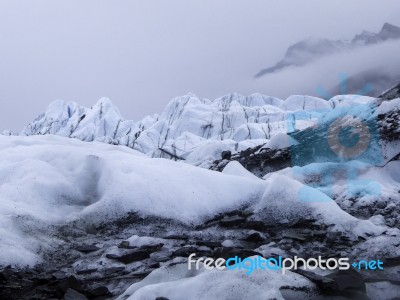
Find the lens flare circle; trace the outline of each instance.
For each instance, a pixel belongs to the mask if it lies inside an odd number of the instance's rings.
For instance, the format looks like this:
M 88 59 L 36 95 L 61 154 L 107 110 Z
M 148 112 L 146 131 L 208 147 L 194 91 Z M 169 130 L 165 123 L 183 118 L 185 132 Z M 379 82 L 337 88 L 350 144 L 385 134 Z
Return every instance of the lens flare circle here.
M 329 127 L 328 132 L 328 143 L 331 149 L 335 154 L 339 156 L 347 159 L 351 159 L 355 158 L 359 156 L 366 151 L 369 146 L 371 140 L 371 136 L 369 128 L 367 124 L 360 119 L 356 117 L 351 119 L 352 135 L 358 134 L 359 138 L 356 144 L 350 147 L 343 144 L 340 139 L 340 135 L 342 131 L 345 127 L 348 127 L 349 119 L 348 117 L 341 117 L 332 122 Z

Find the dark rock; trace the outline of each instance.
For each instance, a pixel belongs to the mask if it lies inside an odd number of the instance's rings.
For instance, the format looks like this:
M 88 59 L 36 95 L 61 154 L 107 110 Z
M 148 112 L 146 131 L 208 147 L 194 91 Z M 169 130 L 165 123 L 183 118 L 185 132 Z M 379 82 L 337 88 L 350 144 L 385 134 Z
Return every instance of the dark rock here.
M 326 235 L 326 231 L 320 230 L 315 230 L 312 232 L 313 236 L 318 237 L 325 237 Z
M 151 253 L 161 250 L 164 245 L 163 243 L 158 243 L 160 244 L 150 245 L 144 245 L 139 248 L 141 250 L 143 250 Z
M 131 272 L 130 277 L 138 278 L 142 279 L 144 278 L 151 273 L 150 269 L 149 271 L 145 271 L 132 273 Z
M 327 242 L 332 242 L 336 241 L 340 237 L 342 233 L 340 232 L 328 232 L 326 236 Z
M 248 170 L 257 176 L 261 177 L 270 172 L 280 170 L 285 168 L 291 166 L 290 152 L 290 148 L 280 149 L 259 149 L 264 145 L 260 145 L 253 148 L 250 148 L 239 153 L 233 155 L 228 159 L 222 158 L 222 152 L 221 155 L 221 159 L 214 161 L 210 169 L 220 171 L 222 171 L 227 164 L 230 160 L 234 160 L 239 162 Z
M 81 285 L 74 276 L 69 276 L 68 278 L 60 282 L 57 286 L 56 290 L 56 294 L 59 298 L 63 298 L 64 294 L 69 290 L 67 289 L 73 289 L 73 290 L 78 292 L 84 294 L 84 290 Z
M 283 234 L 283 237 L 285 238 L 294 239 L 292 240 L 306 241 L 312 239 L 312 235 L 299 234 L 290 232 L 287 232 Z
M 97 268 L 91 268 L 93 269 L 88 269 L 80 270 L 76 272 L 79 275 L 84 275 L 93 273 L 97 271 Z
M 170 260 L 171 258 L 169 256 L 161 255 L 159 256 L 152 256 L 152 259 L 156 262 L 165 262 Z
M 103 286 L 100 286 L 88 292 L 89 297 L 92 298 L 104 296 L 106 296 L 110 295 L 110 293 L 107 287 Z
M 58 271 L 51 274 L 51 275 L 53 279 L 58 280 L 62 280 L 67 278 L 68 276 L 65 272 L 61 271 Z
M 264 241 L 264 239 L 259 232 L 255 232 L 247 236 L 244 240 L 248 242 L 258 243 Z
M 82 245 L 75 248 L 78 251 L 86 254 L 87 253 L 93 252 L 98 250 L 101 248 L 99 248 L 94 245 Z
M 357 271 L 353 269 L 345 270 L 340 270 L 330 274 L 326 276 L 322 276 L 306 270 L 298 269 L 293 272 L 295 272 L 302 275 L 317 284 L 324 294 L 329 295 L 345 296 L 353 299 L 368 299 L 365 294 L 366 288 L 364 281 L 362 277 Z
M 255 214 L 253 213 L 255 212 L 249 211 L 240 211 L 238 215 L 242 217 L 247 218 Z
M 156 297 L 155 300 L 171 300 L 169 298 L 163 297 Z
M 124 267 L 113 267 L 109 268 L 105 270 L 104 271 L 105 275 L 109 275 L 117 273 L 122 271 L 126 268 Z
M 174 251 L 172 255 L 176 257 L 178 256 L 181 257 L 188 257 L 190 254 L 195 253 L 197 252 L 197 248 L 193 247 L 183 247 Z
M 296 218 L 285 223 L 286 222 L 282 222 L 282 224 L 286 225 L 287 227 L 294 228 L 307 228 L 315 222 L 316 222 L 316 220 L 309 217 L 305 217 L 301 218 Z
M 400 83 L 385 92 L 378 97 L 379 98 L 381 98 L 383 100 L 392 100 L 400 97 Z
M 323 299 L 322 297 L 318 297 L 316 292 L 315 289 L 306 286 L 304 287 L 286 286 L 282 286 L 279 290 L 284 300 L 292 300 L 307 299 L 311 300 L 312 299 L 316 300 L 319 299 L 319 300 Z M 343 300 L 345 299 L 341 298 L 339 298 Z
M 42 274 L 34 278 L 38 284 L 46 284 L 50 282 L 54 277 L 52 275 L 46 274 Z
M 209 219 L 206 221 L 201 225 L 196 228 L 197 229 L 199 230 L 204 228 L 212 226 L 217 224 L 218 222 L 219 221 L 225 217 L 225 215 L 223 214 L 219 214 L 213 217 L 214 218 Z
M 258 221 L 251 220 L 247 221 L 241 225 L 241 228 L 257 230 L 261 230 L 265 229 L 265 225 L 262 221 Z
M 221 155 L 221 159 L 224 160 L 229 160 L 231 159 L 232 155 L 231 151 L 222 151 Z
M 111 259 L 116 259 L 120 257 L 122 255 L 114 254 L 106 254 L 106 258 Z
M 1 271 L 0 276 L 0 282 L 13 281 L 13 278 L 18 277 L 18 273 L 14 271 L 11 267 L 12 266 L 8 266 Z
M 284 244 L 280 246 L 280 249 L 285 250 L 286 250 L 286 251 L 291 249 L 292 247 L 292 245 L 290 244 Z
M 323 290 L 334 290 L 338 287 L 337 286 L 334 280 L 330 278 L 325 277 L 312 272 L 301 269 L 293 270 L 293 272 L 295 272 L 307 278 L 316 284 Z
M 87 234 L 91 234 L 94 235 L 98 233 L 98 231 L 94 225 L 91 225 L 86 228 L 86 232 Z
M 366 291 L 366 287 L 363 278 L 360 273 L 353 269 L 348 269 L 350 270 L 340 270 L 331 274 L 330 273 L 327 277 L 332 279 L 336 282 L 338 290 L 344 290 L 349 289 L 358 290 L 364 292 Z
M 196 245 L 198 246 L 202 246 L 211 247 L 209 248 L 222 247 L 221 242 L 209 241 L 196 241 Z
M 150 251 L 142 250 L 135 250 L 128 253 L 120 255 L 110 254 L 106 254 L 106 256 L 107 258 L 119 261 L 125 264 L 128 264 L 136 261 L 140 261 L 146 259 L 150 257 L 149 252 Z
M 225 212 L 226 213 L 222 214 L 221 213 L 222 217 L 227 217 L 225 216 L 230 217 L 237 216 L 239 215 L 241 211 L 239 210 L 231 210 L 233 211 Z
M 66 300 L 87 300 L 88 298 L 84 295 L 73 289 L 69 288 L 66 292 L 63 299 Z
M 246 218 L 235 216 L 231 217 L 229 217 L 223 218 L 223 219 L 219 221 L 219 225 L 223 227 L 232 227 L 237 226 L 246 222 Z
M 0 283 L 1 281 L 5 282 L 6 281 L 14 275 L 16 273 L 12 270 L 11 266 L 8 266 L 4 268 L 0 273 Z
M 390 257 L 384 258 L 383 263 L 384 261 L 384 266 L 386 267 L 390 267 L 399 266 L 400 264 L 400 256 L 395 256 L 397 257 Z
M 142 246 L 136 250 L 123 254 L 119 255 L 113 254 L 106 254 L 107 258 L 119 261 L 123 263 L 128 264 L 136 261 L 140 261 L 149 258 L 151 253 L 158 251 L 162 248 L 164 244 L 160 243 L 161 244 L 151 245 L 146 245 Z
M 131 248 L 129 241 L 122 241 L 118 246 L 118 248 L 129 249 L 133 248 L 132 246 Z
M 174 235 L 169 235 L 162 238 L 167 239 L 185 240 L 188 240 L 188 236 L 186 235 L 172 234 Z
M 155 262 L 155 263 L 149 265 L 148 267 L 154 269 L 156 269 L 160 267 L 160 263 L 159 262 Z
M 400 286 L 400 273 L 398 273 L 398 275 L 392 273 L 387 275 L 378 273 L 374 273 L 370 272 L 372 273 L 363 273 L 363 278 L 365 283 L 385 282 L 387 282 Z
M 242 259 L 247 257 L 254 256 L 262 256 L 261 254 L 255 251 L 246 249 L 242 249 L 227 247 L 223 247 L 215 250 L 213 254 L 215 258 L 219 258 L 220 257 L 226 259 L 237 256 Z

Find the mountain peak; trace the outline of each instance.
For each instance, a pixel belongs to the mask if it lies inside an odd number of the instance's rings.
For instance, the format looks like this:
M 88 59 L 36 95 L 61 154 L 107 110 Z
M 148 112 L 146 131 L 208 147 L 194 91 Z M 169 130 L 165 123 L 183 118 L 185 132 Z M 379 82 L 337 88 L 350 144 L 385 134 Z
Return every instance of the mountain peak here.
M 378 35 L 379 35 L 381 39 L 385 40 L 390 39 L 396 39 L 400 38 L 400 27 L 398 27 L 389 23 L 385 23 L 382 28 Z
M 385 24 L 384 22 L 384 24 L 381 31 L 388 30 L 393 30 L 400 31 L 400 27 L 398 27 L 392 24 L 386 22 Z
M 349 51 L 355 48 L 374 44 L 378 44 L 391 39 L 400 39 L 400 28 L 389 23 L 384 23 L 384 24 L 379 33 L 375 33 L 366 31 L 363 31 L 355 36 L 351 41 L 339 40 L 332 40 L 325 38 L 311 37 L 295 43 L 288 48 L 283 59 L 273 66 L 263 69 L 256 74 L 255 77 L 260 77 L 266 74 L 278 72 L 288 67 L 299 66 L 305 65 L 314 61 L 319 58 L 344 51 Z

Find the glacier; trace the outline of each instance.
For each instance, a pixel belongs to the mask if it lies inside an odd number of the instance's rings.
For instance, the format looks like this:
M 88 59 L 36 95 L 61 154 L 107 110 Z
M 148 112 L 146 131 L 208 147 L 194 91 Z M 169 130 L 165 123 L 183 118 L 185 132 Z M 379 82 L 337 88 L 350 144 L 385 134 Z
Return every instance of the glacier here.
M 46 265 L 47 253 L 59 253 L 76 261 L 69 267 L 62 267 L 68 272 L 93 268 L 102 272 L 115 268 L 125 270 L 125 264 L 112 262 L 125 253 L 124 247 L 131 249 L 161 249 L 160 255 L 171 255 L 186 256 L 178 251 L 210 251 L 208 247 L 193 248 L 190 244 L 179 249 L 179 245 L 166 239 L 165 234 L 192 233 L 194 237 L 226 240 L 221 244 L 230 249 L 243 239 L 243 229 L 218 229 L 218 222 L 229 224 L 239 217 L 217 217 L 246 211 L 246 218 L 240 217 L 244 225 L 261 224 L 267 228 L 265 234 L 303 220 L 315 225 L 305 225 L 324 229 L 324 235 L 331 236 L 350 241 L 356 245 L 347 255 L 372 257 L 387 257 L 398 251 L 400 236 L 399 229 L 387 225 L 375 216 L 369 220 L 355 217 L 341 209 L 339 205 L 321 190 L 308 186 L 309 182 L 303 177 L 295 177 L 289 169 L 269 174 L 262 180 L 246 170 L 237 162 L 231 161 L 222 173 L 193 166 L 186 163 L 157 158 L 150 158 L 134 149 L 98 142 L 89 143 L 70 138 L 51 135 L 38 136 L 0 136 L 0 154 L 2 158 L 0 166 L 0 225 L 0 237 L 1 265 L 25 266 Z M 154 270 L 149 277 L 128 289 L 121 299 L 149 299 L 155 295 L 163 295 L 169 297 L 186 297 L 184 291 L 189 286 L 193 288 L 190 299 L 195 299 L 204 294 L 215 299 L 224 293 L 224 281 L 243 282 L 244 272 L 230 272 L 226 271 L 202 272 L 188 277 L 186 265 L 182 259 L 175 258 L 164 263 L 162 267 Z M 290 285 L 294 290 L 297 285 L 310 288 L 317 296 L 318 292 L 313 282 L 297 274 L 290 274 L 288 278 L 280 276 L 269 282 L 269 292 L 263 292 L 258 296 L 281 295 L 281 289 Z M 399 178 L 394 170 L 397 165 L 392 163 L 382 170 L 374 169 L 375 176 L 382 178 L 381 183 L 389 196 L 400 185 Z M 121 233 L 115 233 L 114 225 L 133 213 L 137 215 L 137 221 L 129 219 L 123 228 L 132 236 L 122 241 L 129 246 L 121 246 Z M 272 275 L 260 270 L 248 279 L 256 291 L 261 292 L 263 280 L 271 280 Z M 94 243 L 94 255 L 76 255 L 76 250 L 70 249 L 78 241 Z M 310 197 L 321 200 L 314 202 L 299 202 L 298 193 L 301 188 L 308 189 Z M 279 253 L 273 242 L 255 250 L 261 253 Z M 205 281 L 221 279 L 220 289 L 204 289 Z M 89 226 L 105 231 L 105 236 L 85 233 Z M 143 262 L 135 262 L 131 267 L 147 270 Z M 124 291 L 109 285 L 110 290 L 117 295 Z M 158 258 L 150 256 L 149 263 Z M 248 231 L 250 235 L 259 231 Z M 54 259 L 60 263 L 57 255 Z
M 57 297 L 93 297 L 100 287 L 105 296 L 121 299 L 153 299 L 160 296 L 169 299 L 230 299 L 236 295 L 239 299 L 324 297 L 330 288 L 323 284 L 340 284 L 342 274 L 289 272 L 287 276 L 259 271 L 250 277 L 239 271 L 187 271 L 186 260 L 189 253 L 212 257 L 241 256 L 298 256 L 349 257 L 353 259 L 382 258 L 388 267 L 378 276 L 368 273 L 357 273 L 358 282 L 353 282 L 355 290 L 333 288 L 338 295 L 390 297 L 399 293 L 397 256 L 400 250 L 399 212 L 400 102 L 397 86 L 377 98 L 355 95 L 339 95 L 328 100 L 296 94 L 284 100 L 260 94 L 245 96 L 233 93 L 214 100 L 202 99 L 193 94 L 174 98 L 159 115 L 148 116 L 137 122 L 125 119 L 109 99 L 103 98 L 89 109 L 73 102 L 55 101 L 30 124 L 17 134 L 6 130 L 0 137 L 0 275 L 13 272 L 3 293 L 7 297 L 19 292 L 10 281 L 29 277 L 34 286 L 21 282 L 30 292 L 20 297 L 52 297 L 52 285 L 57 287 L 56 293 L 66 285 L 72 286 Z M 341 125 L 358 127 L 357 118 L 361 118 L 380 134 L 369 134 L 371 152 L 354 159 L 342 158 L 340 150 L 334 158 L 326 151 L 320 151 L 324 140 L 331 138 L 329 129 L 336 119 L 344 117 Z M 346 178 L 342 170 L 357 170 L 356 176 Z M 215 288 L 209 288 L 210 281 L 215 283 Z M 228 282 L 238 283 L 234 289 Z M 222 151 L 231 151 L 225 157 Z
M 240 152 L 249 148 L 264 145 L 279 134 L 286 134 L 293 130 L 289 121 L 294 116 L 295 127 L 301 130 L 316 124 L 316 116 L 338 107 L 374 103 L 375 98 L 352 95 L 337 96 L 328 101 L 317 97 L 298 95 L 291 96 L 285 100 L 260 94 L 245 96 L 237 94 L 230 94 L 212 101 L 198 97 L 192 94 L 172 99 L 160 115 L 148 116 L 137 122 L 124 119 L 118 110 L 109 99 L 103 98 L 90 108 L 82 107 L 75 103 L 58 100 L 50 104 L 44 113 L 40 115 L 18 134 L 23 136 L 51 134 L 74 138 L 84 141 L 97 141 L 117 145 L 123 145 L 141 152 L 151 157 L 169 158 L 176 160 L 182 160 L 197 166 L 210 167 L 213 161 L 219 158 L 222 151 Z M 300 110 L 303 118 L 296 119 L 296 115 Z
M 38 250 L 48 244 L 45 233 L 36 240 L 35 227 L 39 232 L 49 226 L 76 221 L 84 222 L 88 220 L 96 225 L 107 219 L 112 220 L 134 211 L 140 214 L 174 219 L 190 225 L 199 225 L 211 216 L 241 207 L 247 204 L 254 213 L 252 219 L 274 224 L 284 219 L 289 221 L 306 216 L 311 216 L 327 224 L 335 224 L 335 230 L 360 235 L 379 235 L 385 230 L 367 221 L 359 220 L 346 213 L 333 201 L 317 190 L 312 190 L 313 197 L 328 200 L 311 203 L 298 202 L 296 195 L 303 184 L 295 180 L 288 174 L 273 175 L 264 180 L 258 178 L 233 162 L 221 173 L 163 159 L 153 159 L 128 148 L 98 143 L 85 143 L 72 139 L 48 135 L 28 137 L 0 137 L 0 154 L 2 158 L 0 189 L 2 234 L 0 238 L 1 264 L 10 264 L 33 265 L 39 261 Z M 44 243 L 39 242 L 43 237 Z M 285 188 L 291 186 L 290 191 Z M 393 185 L 399 184 L 396 180 Z

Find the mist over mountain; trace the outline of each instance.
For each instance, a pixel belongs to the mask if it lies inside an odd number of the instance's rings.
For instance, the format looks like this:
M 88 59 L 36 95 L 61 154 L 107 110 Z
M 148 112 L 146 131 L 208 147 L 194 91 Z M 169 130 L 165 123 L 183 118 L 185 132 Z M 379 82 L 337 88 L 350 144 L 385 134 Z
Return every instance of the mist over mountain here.
M 373 68 L 368 70 L 359 72 L 343 79 L 343 81 L 338 83 L 338 84 L 330 89 L 328 95 L 324 96 L 322 92 L 320 96 L 327 98 L 331 95 L 339 93 L 360 94 L 375 97 L 379 96 L 381 92 L 386 90 L 392 87 L 397 83 L 400 73 L 399 69 L 399 74 L 390 72 L 388 70 L 377 68 Z
M 312 37 L 301 41 L 289 47 L 286 52 L 284 58 L 273 66 L 263 69 L 256 74 L 255 77 L 260 77 L 266 74 L 277 72 L 289 67 L 302 66 L 328 55 L 330 55 L 342 51 L 347 51 L 356 48 L 384 42 L 388 40 L 393 40 L 400 39 L 400 28 L 389 23 L 385 23 L 380 31 L 376 33 L 365 31 L 357 35 L 351 40 L 331 40 L 324 38 L 314 38 Z

